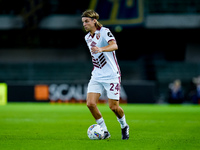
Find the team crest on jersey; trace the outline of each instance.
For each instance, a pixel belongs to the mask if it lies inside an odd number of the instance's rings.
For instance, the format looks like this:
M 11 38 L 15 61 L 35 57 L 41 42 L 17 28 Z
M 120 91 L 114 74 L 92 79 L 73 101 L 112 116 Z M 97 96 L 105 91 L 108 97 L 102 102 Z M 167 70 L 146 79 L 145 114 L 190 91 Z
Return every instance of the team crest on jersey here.
M 97 39 L 98 41 L 100 37 L 100 33 L 96 34 L 96 36 Z

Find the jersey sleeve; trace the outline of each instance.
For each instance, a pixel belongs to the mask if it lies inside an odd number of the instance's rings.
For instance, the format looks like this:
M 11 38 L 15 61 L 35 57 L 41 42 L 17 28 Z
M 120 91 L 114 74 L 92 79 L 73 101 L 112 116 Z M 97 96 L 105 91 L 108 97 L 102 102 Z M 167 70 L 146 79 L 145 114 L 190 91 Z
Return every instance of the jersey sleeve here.
M 116 41 L 115 40 L 115 38 L 109 29 L 106 28 L 103 33 L 104 34 L 104 38 L 108 43 L 112 40 Z

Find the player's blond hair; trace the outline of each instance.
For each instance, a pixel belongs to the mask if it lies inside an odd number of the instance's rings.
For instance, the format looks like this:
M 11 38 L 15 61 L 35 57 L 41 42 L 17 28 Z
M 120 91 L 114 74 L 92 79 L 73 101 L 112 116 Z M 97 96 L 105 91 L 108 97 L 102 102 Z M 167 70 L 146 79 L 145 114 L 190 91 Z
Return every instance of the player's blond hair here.
M 95 24 L 96 28 L 99 28 L 103 26 L 99 21 L 98 23 L 99 15 L 99 14 L 93 10 L 87 10 L 83 12 L 82 17 L 88 17 L 92 19 L 96 19 L 96 23 Z

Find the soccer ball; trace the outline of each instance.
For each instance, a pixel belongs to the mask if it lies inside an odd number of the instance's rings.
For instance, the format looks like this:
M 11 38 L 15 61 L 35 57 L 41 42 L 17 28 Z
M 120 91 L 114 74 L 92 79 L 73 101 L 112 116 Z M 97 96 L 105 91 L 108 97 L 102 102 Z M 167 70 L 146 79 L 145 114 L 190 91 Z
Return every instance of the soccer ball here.
M 100 126 L 101 125 L 95 124 L 92 125 L 88 128 L 87 133 L 88 137 L 93 140 L 98 140 L 102 139 L 104 135 L 104 131 L 103 130 Z

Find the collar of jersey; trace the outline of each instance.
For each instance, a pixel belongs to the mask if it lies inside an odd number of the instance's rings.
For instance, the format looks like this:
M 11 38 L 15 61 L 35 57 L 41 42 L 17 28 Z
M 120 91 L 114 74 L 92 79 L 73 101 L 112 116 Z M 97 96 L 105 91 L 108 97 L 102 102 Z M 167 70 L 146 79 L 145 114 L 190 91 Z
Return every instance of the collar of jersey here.
M 97 32 L 98 33 L 100 31 L 101 27 L 97 28 L 97 30 L 95 32 L 93 36 L 91 34 L 88 36 L 90 36 L 93 38 Z

